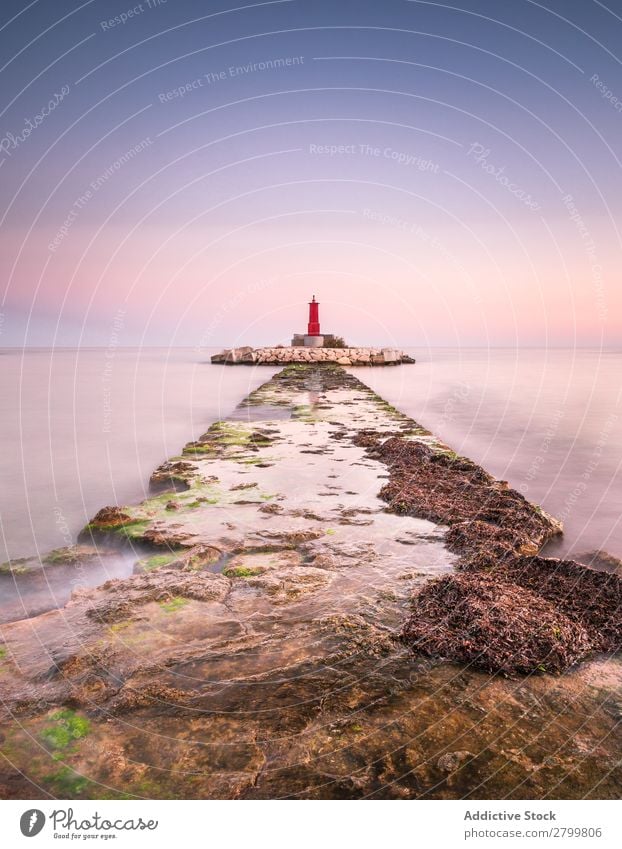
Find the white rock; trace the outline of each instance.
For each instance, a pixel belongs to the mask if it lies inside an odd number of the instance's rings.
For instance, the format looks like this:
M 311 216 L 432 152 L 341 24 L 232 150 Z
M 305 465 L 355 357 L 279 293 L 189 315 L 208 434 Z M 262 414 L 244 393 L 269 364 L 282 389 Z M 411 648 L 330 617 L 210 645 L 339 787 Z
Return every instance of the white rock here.
M 385 363 L 398 362 L 401 358 L 400 353 L 396 349 L 388 348 L 383 348 L 382 351 L 383 358 Z

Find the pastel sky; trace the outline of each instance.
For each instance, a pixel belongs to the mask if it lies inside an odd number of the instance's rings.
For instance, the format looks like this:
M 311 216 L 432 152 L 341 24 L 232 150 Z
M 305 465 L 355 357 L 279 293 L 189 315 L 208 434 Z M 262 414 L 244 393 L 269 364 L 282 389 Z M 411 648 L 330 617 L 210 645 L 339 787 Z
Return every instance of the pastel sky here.
M 621 233 L 622 187 L 622 4 L 592 0 L 452 0 L 451 4 L 401 0 L 280 0 L 258 3 L 187 0 L 4 1 L 0 18 L 1 70 L 0 180 L 2 184 L 0 345 L 184 345 L 198 347 L 285 342 L 306 324 L 306 303 L 314 293 L 321 303 L 322 327 L 358 344 L 561 346 L 622 345 Z

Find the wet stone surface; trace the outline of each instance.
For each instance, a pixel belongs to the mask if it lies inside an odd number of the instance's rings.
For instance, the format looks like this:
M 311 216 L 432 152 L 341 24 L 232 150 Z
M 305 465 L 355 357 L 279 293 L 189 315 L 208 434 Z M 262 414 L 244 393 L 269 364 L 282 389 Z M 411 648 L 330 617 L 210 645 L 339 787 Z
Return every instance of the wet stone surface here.
M 123 562 L 125 571 L 84 582 L 55 608 L 0 625 L 0 754 L 0 795 L 6 798 L 545 798 L 612 797 L 619 796 L 621 743 L 620 660 L 599 656 L 558 678 L 536 672 L 514 680 L 412 652 L 399 635 L 411 612 L 412 595 L 435 579 L 454 575 L 460 557 L 439 518 L 401 514 L 377 496 L 387 484 L 387 462 L 369 451 L 371 430 L 447 452 L 447 448 L 340 368 L 296 366 L 283 370 L 248 397 L 229 420 L 218 423 L 153 474 L 153 497 L 138 505 L 124 505 L 118 513 L 99 513 L 81 535 L 82 544 L 48 569 Z M 16 587 L 37 575 L 40 564 L 31 563 L 19 574 L 4 574 Z

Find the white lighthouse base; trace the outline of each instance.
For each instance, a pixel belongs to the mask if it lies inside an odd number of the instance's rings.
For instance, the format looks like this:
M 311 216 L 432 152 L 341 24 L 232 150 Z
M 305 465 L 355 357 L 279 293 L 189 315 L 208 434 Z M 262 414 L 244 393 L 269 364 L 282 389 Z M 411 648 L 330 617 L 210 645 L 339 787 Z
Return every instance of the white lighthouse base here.
M 305 335 L 304 338 L 304 347 L 315 347 L 319 348 L 323 347 L 324 343 L 324 335 L 319 335 L 315 336 Z

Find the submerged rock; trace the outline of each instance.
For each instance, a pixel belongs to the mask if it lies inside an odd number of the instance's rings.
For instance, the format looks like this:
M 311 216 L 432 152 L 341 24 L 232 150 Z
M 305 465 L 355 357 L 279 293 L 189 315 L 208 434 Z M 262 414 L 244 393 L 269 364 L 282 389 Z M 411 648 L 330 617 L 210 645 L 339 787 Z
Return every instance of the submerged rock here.
M 599 570 L 622 574 L 622 560 L 602 550 L 595 550 L 577 555 L 576 560 L 587 565 Z
M 205 574 L 196 575 L 177 571 L 161 570 L 156 572 L 135 575 L 129 579 L 108 581 L 100 589 L 93 591 L 83 590 L 74 594 L 73 603 L 93 600 L 87 604 L 86 613 L 90 618 L 104 622 L 113 622 L 128 618 L 133 610 L 146 604 L 151 601 L 169 601 L 175 598 L 195 599 L 201 601 L 222 600 L 229 589 L 229 581 L 221 575 Z

